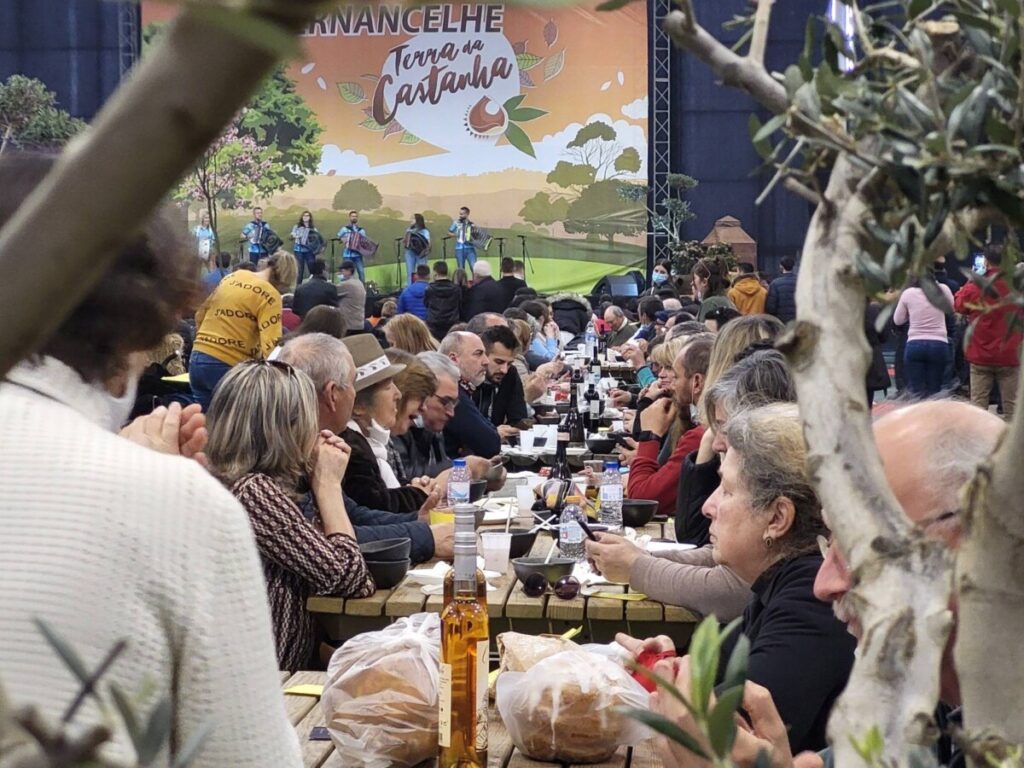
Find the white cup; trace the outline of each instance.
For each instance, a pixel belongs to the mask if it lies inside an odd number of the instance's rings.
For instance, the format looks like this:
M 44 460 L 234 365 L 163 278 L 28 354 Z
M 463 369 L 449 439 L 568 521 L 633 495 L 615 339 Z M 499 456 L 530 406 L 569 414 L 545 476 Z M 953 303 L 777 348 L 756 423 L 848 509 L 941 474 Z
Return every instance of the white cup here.
M 503 574 L 508 570 L 511 540 L 511 533 L 488 531 L 480 533 L 480 538 L 485 570 L 497 572 Z
M 545 449 L 549 451 L 553 451 L 557 449 L 558 431 L 558 425 L 545 425 L 547 430 L 546 435 L 546 440 Z
M 520 450 L 525 451 L 531 451 L 533 448 L 536 435 L 535 430 L 530 429 L 528 430 L 520 430 L 519 435 Z
M 536 497 L 532 489 L 527 482 L 515 487 L 516 496 L 518 505 L 519 516 L 530 516 L 532 507 L 535 502 Z

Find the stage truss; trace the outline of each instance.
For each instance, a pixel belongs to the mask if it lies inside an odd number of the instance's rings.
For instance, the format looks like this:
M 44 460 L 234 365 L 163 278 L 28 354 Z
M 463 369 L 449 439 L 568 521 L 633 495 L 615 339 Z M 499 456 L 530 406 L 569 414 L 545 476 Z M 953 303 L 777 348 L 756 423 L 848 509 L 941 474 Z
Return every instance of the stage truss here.
M 118 6 L 118 51 L 119 71 L 122 79 L 136 62 L 139 56 L 140 38 L 139 20 L 140 6 L 139 2 L 121 2 Z
M 648 197 L 648 207 L 655 211 L 659 202 L 669 197 L 668 176 L 671 169 L 671 70 L 672 42 L 662 27 L 665 19 L 672 8 L 672 0 L 653 0 L 649 5 L 649 20 L 652 25 L 650 64 L 652 72 L 650 79 L 650 137 L 651 146 L 650 191 Z M 648 277 L 655 261 L 670 257 L 667 234 L 649 231 L 649 252 Z

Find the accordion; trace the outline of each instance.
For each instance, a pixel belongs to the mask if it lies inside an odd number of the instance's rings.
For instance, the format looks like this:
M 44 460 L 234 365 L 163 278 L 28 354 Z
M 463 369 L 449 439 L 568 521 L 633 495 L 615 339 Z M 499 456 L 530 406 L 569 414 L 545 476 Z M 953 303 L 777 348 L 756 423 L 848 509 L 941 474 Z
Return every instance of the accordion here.
M 492 238 L 488 230 L 479 227 L 473 226 L 471 230 L 470 242 L 476 250 L 487 250 L 492 240 Z
M 430 241 L 418 231 L 409 231 L 406 236 L 405 247 L 414 254 L 419 257 L 426 257 L 430 251 Z
M 307 248 L 313 253 L 318 255 L 324 251 L 325 243 L 323 238 L 319 231 L 315 229 L 311 229 L 307 235 L 306 244 Z
M 373 256 L 379 248 L 378 244 L 359 232 L 351 232 L 345 236 L 345 247 L 350 250 L 355 251 L 365 258 Z

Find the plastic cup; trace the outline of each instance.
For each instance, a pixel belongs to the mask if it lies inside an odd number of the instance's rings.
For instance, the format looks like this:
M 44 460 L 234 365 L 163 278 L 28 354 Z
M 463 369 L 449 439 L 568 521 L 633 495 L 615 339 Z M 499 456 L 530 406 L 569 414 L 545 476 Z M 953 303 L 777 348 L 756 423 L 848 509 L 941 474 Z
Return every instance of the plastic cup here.
M 529 516 L 533 505 L 535 503 L 536 497 L 532 489 L 528 484 L 522 484 L 515 487 L 516 496 L 518 504 L 519 516 Z
M 492 571 L 503 574 L 508 570 L 511 540 L 512 536 L 507 532 L 484 532 L 480 534 L 481 546 L 485 570 Z
M 528 430 L 521 430 L 519 433 L 519 448 L 523 451 L 530 451 L 534 448 L 535 432 L 532 428 Z

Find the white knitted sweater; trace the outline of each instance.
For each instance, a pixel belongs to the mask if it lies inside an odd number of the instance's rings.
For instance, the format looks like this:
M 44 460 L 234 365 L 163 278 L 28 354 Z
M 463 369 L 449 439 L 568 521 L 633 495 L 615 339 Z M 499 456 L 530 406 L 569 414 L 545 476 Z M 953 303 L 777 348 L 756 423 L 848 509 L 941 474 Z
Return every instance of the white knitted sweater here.
M 194 768 L 249 766 L 280 768 L 302 765 L 298 741 L 284 711 L 262 572 L 247 516 L 233 496 L 197 465 L 187 459 L 160 454 L 127 441 L 99 426 L 109 414 L 109 395 L 83 382 L 73 370 L 50 358 L 36 366 L 22 362 L 0 386 L 0 644 L 0 679 L 13 705 L 33 703 L 55 723 L 80 686 L 38 632 L 31 617 L 41 617 L 70 642 L 91 669 L 123 637 L 130 644 L 104 679 L 133 696 L 154 686 L 142 710 L 145 717 L 159 696 L 170 696 L 173 704 L 171 755 L 202 725 L 213 726 Z M 134 751 L 122 726 L 104 756 L 121 763 L 134 764 Z M 99 723 L 104 717 L 91 698 L 75 718 L 75 724 Z

